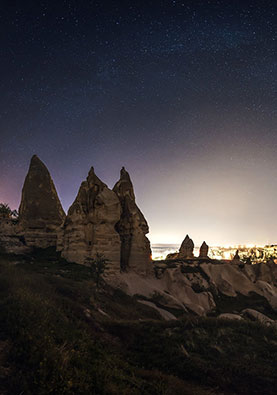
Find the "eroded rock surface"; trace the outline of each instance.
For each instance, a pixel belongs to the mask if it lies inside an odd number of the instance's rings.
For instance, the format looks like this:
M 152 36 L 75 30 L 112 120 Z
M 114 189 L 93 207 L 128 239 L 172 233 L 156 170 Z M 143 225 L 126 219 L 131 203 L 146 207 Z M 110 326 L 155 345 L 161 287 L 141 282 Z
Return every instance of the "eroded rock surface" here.
M 194 256 L 193 252 L 194 248 L 194 244 L 192 239 L 187 235 L 183 241 L 182 243 L 178 254 L 178 258 L 182 259 L 186 259 L 193 258 Z
M 209 248 L 205 241 L 204 241 L 201 246 L 200 249 L 199 254 L 199 258 L 208 258 L 208 254 Z
M 252 320 L 257 321 L 268 326 L 274 324 L 276 322 L 265 315 L 253 309 L 248 308 L 243 310 L 242 313 L 243 316 Z
M 236 298 L 240 298 L 242 305 L 247 306 L 247 299 L 250 305 L 256 304 L 258 308 L 265 309 L 272 312 L 277 311 L 277 289 L 274 285 L 277 279 L 274 267 L 264 264 L 265 268 L 258 268 L 257 265 L 240 265 L 234 264 L 230 261 L 229 263 L 198 262 L 177 264 L 175 268 L 168 267 L 161 271 L 157 277 L 143 277 L 133 272 L 125 273 L 116 278 L 117 283 L 111 283 L 112 286 L 118 287 L 130 295 L 141 295 L 149 301 L 157 306 L 172 312 L 172 309 L 192 312 L 200 316 L 216 311 L 218 302 L 220 305 L 220 312 L 224 307 L 222 304 L 224 300 L 228 300 L 226 313 L 238 314 L 236 307 L 232 313 L 229 309 L 230 305 L 234 300 L 234 306 L 237 305 Z M 270 283 L 259 279 L 267 277 Z M 222 315 L 221 318 L 235 318 Z
M 116 194 L 111 190 L 96 176 L 92 167 L 87 178 L 81 185 L 77 196 L 69 210 L 63 228 L 59 237 L 59 248 L 62 252 L 62 256 L 69 261 L 84 264 L 91 258 L 96 258 L 97 254 L 103 254 L 108 261 L 109 271 L 120 271 L 120 237 L 115 229 L 115 225 L 120 221 L 121 207 L 119 200 Z
M 220 319 L 237 320 L 243 320 L 243 317 L 238 314 L 228 313 L 224 313 L 222 314 L 221 314 L 217 317 Z
M 46 248 L 50 246 L 56 246 L 57 230 L 60 226 L 65 218 L 65 214 L 62 207 L 55 187 L 53 181 L 47 168 L 41 160 L 35 154 L 31 160 L 30 166 L 24 183 L 19 211 L 19 229 L 24 235 L 26 244 L 31 247 Z
M 119 199 L 122 210 L 120 220 L 117 224 L 116 228 L 120 236 L 121 242 L 121 269 L 124 271 L 134 271 L 141 274 L 146 274 L 152 272 L 151 259 L 151 254 L 150 243 L 146 236 L 149 231 L 148 225 L 142 213 L 136 204 L 134 190 L 129 174 L 123 167 L 120 173 L 120 179 L 115 185 L 113 189 Z
M 14 254 L 18 255 L 23 254 L 30 252 L 30 248 L 26 244 L 24 235 L 20 229 L 17 225 L 12 219 L 0 217 L 0 253 L 9 254 Z

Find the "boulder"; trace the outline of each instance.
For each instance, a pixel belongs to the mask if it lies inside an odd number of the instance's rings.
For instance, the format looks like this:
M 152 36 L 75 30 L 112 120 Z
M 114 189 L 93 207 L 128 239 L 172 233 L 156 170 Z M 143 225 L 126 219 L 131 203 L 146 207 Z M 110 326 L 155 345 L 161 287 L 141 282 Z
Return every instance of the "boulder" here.
M 243 320 L 243 317 L 239 316 L 241 315 L 230 313 L 224 313 L 220 314 L 217 318 L 221 319 L 236 320 Z
M 251 292 L 257 291 L 255 285 L 248 276 L 241 270 L 240 270 L 238 265 L 233 265 L 229 263 L 219 265 L 211 263 L 201 263 L 201 269 L 209 279 L 210 284 L 213 284 L 214 288 L 224 295 L 236 297 L 239 293 L 247 296 Z
M 186 259 L 193 258 L 194 256 L 193 252 L 194 248 L 194 244 L 192 240 L 188 235 L 187 235 L 183 241 L 179 250 L 178 257 L 178 258 L 182 259 Z
M 25 241 L 27 245 L 33 247 L 46 248 L 52 246 L 56 246 L 57 234 L 58 229 L 64 220 L 65 214 L 56 191 L 53 181 L 47 168 L 41 160 L 35 154 L 31 160 L 29 170 L 26 177 L 22 191 L 22 196 L 19 211 L 19 229 L 24 235 Z
M 162 279 L 164 284 L 164 288 L 168 293 L 174 297 L 179 301 L 188 309 L 192 311 L 198 315 L 204 315 L 208 312 L 212 311 L 215 307 L 215 303 L 211 292 L 206 291 L 203 286 L 203 291 L 199 292 L 195 292 L 190 281 L 188 281 L 187 277 L 181 271 L 180 268 L 166 270 Z
M 241 312 L 244 317 L 247 318 L 248 318 L 254 321 L 257 321 L 268 326 L 275 323 L 276 322 L 258 311 L 248 308 L 250 309 L 245 309 Z
M 143 296 L 160 307 L 168 310 L 172 309 L 186 312 L 191 311 L 197 315 L 202 316 L 214 310 L 215 304 L 212 294 L 205 291 L 200 293 L 194 292 L 190 285 L 187 284 L 184 276 L 179 269 L 167 269 L 161 279 L 158 279 L 153 276 L 142 276 L 134 272 L 129 272 L 121 273 L 119 276 L 108 279 L 109 283 L 115 288 L 119 288 L 124 292 L 132 296 Z
M 163 319 L 167 321 L 172 320 L 176 320 L 176 318 L 173 314 L 166 310 L 156 306 L 156 304 L 152 302 L 144 300 L 138 300 L 138 302 L 148 306 L 159 312 L 159 313 Z
M 171 253 L 167 254 L 166 258 L 164 259 L 167 260 L 173 260 L 178 259 L 178 254 L 177 252 L 175 253 Z
M 256 280 L 259 280 L 264 281 L 276 286 L 277 288 L 277 265 L 275 264 L 261 263 L 253 265 L 250 267 L 255 269 Z
M 142 213 L 136 204 L 133 186 L 129 175 L 123 166 L 120 173 L 120 179 L 115 185 L 113 189 L 119 199 L 122 210 L 120 219 L 116 226 L 119 235 L 121 240 L 121 259 L 120 263 L 122 271 L 133 271 L 140 274 L 148 274 L 152 272 L 151 255 L 150 243 L 146 236 L 149 231 L 148 225 Z
M 205 241 L 204 241 L 201 246 L 200 249 L 199 254 L 199 258 L 208 258 L 208 254 L 209 248 Z
M 267 299 L 270 305 L 274 311 L 277 311 L 277 289 L 275 285 L 261 280 L 257 280 L 255 284 L 257 288 L 257 292 L 259 293 Z
M 115 225 L 120 221 L 121 207 L 117 195 L 104 184 L 95 174 L 93 167 L 89 171 L 87 179 L 81 185 L 79 191 L 75 200 L 70 207 L 59 238 L 59 248 L 62 252 L 62 256 L 69 261 L 84 264 L 88 263 L 91 259 L 95 259 L 99 253 L 104 256 L 108 261 L 109 272 L 119 272 L 120 268 L 120 237 L 115 229 Z

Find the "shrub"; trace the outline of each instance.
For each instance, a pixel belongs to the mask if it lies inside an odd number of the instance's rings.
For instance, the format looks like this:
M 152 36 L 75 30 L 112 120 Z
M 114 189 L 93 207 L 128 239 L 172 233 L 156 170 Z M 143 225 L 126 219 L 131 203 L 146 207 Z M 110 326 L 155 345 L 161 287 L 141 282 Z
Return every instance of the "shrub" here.
M 97 253 L 96 258 L 91 258 L 87 257 L 85 261 L 86 265 L 90 266 L 92 272 L 92 276 L 96 284 L 97 289 L 104 283 L 103 276 L 105 272 L 108 263 L 108 259 L 105 258 L 104 255 Z
M 11 210 L 11 209 L 7 203 L 0 203 L 0 217 L 13 219 L 17 219 L 18 218 L 18 214 L 17 210 Z

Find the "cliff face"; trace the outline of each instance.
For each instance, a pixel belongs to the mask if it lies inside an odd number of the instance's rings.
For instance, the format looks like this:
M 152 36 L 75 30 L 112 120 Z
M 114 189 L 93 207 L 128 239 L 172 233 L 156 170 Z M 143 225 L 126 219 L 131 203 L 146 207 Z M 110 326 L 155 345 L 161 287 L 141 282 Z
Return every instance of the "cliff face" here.
M 109 268 L 113 271 L 120 271 L 120 238 L 115 229 L 115 225 L 120 219 L 121 210 L 120 203 L 115 193 L 108 188 L 95 174 L 92 167 L 87 178 L 81 185 L 77 196 L 69 210 L 63 228 L 59 237 L 59 248 L 62 252 L 62 256 L 69 261 L 84 264 L 88 258 L 95 258 L 97 254 L 103 254 L 109 261 Z
M 122 209 L 120 219 L 116 226 L 116 228 L 120 236 L 121 242 L 121 258 L 120 263 L 122 271 L 133 271 L 142 274 L 150 273 L 152 269 L 151 260 L 151 254 L 150 243 L 146 236 L 149 231 L 148 225 L 142 213 L 136 204 L 134 190 L 129 174 L 123 167 L 120 173 L 120 179 L 115 185 L 113 189 L 119 199 Z
M 48 170 L 41 160 L 35 155 L 34 155 L 31 160 L 30 166 L 24 183 L 19 211 L 19 228 L 24 235 L 26 242 L 28 246 L 44 248 L 56 245 L 57 231 L 64 219 L 65 215 L 59 199 L 52 179 Z

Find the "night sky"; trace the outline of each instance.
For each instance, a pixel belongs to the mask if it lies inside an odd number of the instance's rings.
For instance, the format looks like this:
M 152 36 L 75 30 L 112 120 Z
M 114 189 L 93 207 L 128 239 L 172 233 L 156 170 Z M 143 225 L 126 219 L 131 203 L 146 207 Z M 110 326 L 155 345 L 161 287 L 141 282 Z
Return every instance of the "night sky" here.
M 8 202 L 13 209 L 18 207 L 22 187 L 31 156 L 36 153 L 49 169 L 65 210 L 73 202 L 80 184 L 86 177 L 90 167 L 94 166 L 97 175 L 111 188 L 117 180 L 121 166 L 125 166 L 132 178 L 138 203 L 150 226 L 150 240 L 154 243 L 179 243 L 188 232 L 197 245 L 205 239 L 209 245 L 251 243 L 256 244 L 277 243 L 277 56 L 277 5 L 276 1 L 99 1 L 26 1 L 2 1 L 0 15 L 0 93 L 0 202 Z

